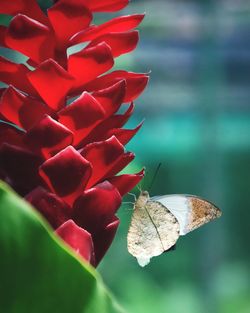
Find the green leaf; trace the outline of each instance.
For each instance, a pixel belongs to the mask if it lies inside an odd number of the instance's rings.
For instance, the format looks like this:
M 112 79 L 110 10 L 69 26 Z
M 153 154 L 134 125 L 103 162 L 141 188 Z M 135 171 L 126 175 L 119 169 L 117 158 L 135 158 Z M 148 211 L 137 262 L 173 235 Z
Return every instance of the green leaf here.
M 90 266 L 80 261 L 70 249 L 54 234 L 50 228 L 38 213 L 26 202 L 19 197 L 8 187 L 4 183 L 0 182 L 0 312 L 9 313 L 25 313 L 29 312 L 36 313 L 122 313 L 123 311 L 114 301 L 105 287 L 98 273 Z

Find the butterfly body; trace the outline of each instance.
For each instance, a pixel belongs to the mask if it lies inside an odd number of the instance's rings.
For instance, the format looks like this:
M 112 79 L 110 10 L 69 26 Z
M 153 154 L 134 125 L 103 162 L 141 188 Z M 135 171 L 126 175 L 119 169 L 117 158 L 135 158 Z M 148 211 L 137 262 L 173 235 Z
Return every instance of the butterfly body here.
M 128 251 L 137 258 L 138 263 L 142 266 L 147 265 L 152 257 L 157 256 L 174 246 L 180 235 L 184 235 L 217 217 L 221 216 L 221 211 L 211 203 L 196 196 L 184 195 L 173 195 L 161 196 L 150 198 L 147 191 L 142 191 L 135 203 L 131 223 L 128 234 Z

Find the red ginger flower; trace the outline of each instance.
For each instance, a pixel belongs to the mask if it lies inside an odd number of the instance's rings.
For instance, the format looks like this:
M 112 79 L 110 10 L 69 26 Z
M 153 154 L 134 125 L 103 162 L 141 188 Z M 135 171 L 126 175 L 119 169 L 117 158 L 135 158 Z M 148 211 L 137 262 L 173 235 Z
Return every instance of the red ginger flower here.
M 148 79 L 147 75 L 120 70 L 107 73 L 113 66 L 115 57 L 133 50 L 138 43 L 138 32 L 133 29 L 143 20 L 143 15 L 134 15 L 117 17 L 101 25 L 91 25 L 94 12 L 113 12 L 121 9 L 127 5 L 128 0 L 59 0 L 44 14 L 35 0 L 1 0 L 0 13 L 14 15 L 8 27 L 0 26 L 0 41 L 3 46 L 20 52 L 28 57 L 27 62 L 29 66 L 15 63 L 2 57 L 0 59 L 0 78 L 7 86 L 1 90 L 0 112 L 2 121 L 0 125 L 0 176 L 40 211 L 59 235 L 84 258 L 95 266 L 99 263 L 113 240 L 119 221 L 115 214 L 121 203 L 122 196 L 132 189 L 143 177 L 143 171 L 136 174 L 115 175 L 134 159 L 134 154 L 124 150 L 124 146 L 140 128 L 141 124 L 131 130 L 122 128 L 133 112 L 134 108 L 133 100 L 137 98 L 146 86 Z M 67 48 L 80 43 L 88 43 L 82 50 L 67 56 Z M 124 114 L 117 114 L 122 104 L 132 102 Z

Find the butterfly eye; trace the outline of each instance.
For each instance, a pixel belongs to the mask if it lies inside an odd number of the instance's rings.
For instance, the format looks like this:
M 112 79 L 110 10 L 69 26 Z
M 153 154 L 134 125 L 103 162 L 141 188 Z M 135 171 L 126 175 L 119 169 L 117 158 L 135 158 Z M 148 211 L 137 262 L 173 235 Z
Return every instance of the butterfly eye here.
M 146 191 L 142 191 L 141 194 L 143 196 L 149 196 L 149 193 Z

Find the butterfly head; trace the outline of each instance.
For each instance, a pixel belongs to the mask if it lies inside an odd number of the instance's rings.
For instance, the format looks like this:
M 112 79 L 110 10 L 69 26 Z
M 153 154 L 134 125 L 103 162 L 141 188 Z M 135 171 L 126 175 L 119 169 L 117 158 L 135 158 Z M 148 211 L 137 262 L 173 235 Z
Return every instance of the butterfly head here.
M 141 191 L 141 192 L 138 198 L 135 203 L 135 208 L 143 208 L 146 204 L 149 199 L 149 193 L 146 191 Z

